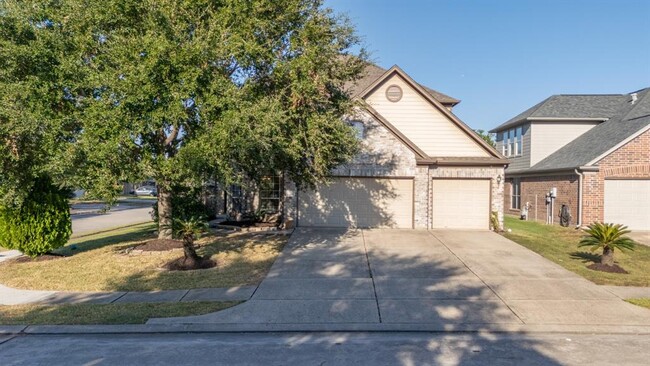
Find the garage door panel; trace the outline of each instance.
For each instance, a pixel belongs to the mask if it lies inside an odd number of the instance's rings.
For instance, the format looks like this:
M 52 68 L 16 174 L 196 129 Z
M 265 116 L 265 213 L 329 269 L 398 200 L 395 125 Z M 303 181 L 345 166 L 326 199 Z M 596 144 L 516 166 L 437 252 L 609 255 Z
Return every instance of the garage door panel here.
M 411 228 L 413 220 L 413 179 L 351 178 L 336 178 L 328 185 L 319 185 L 314 191 L 300 192 L 299 203 L 299 226 L 358 227 L 378 227 Z
M 605 187 L 604 196 L 605 198 L 604 217 L 605 222 L 627 225 L 630 230 L 650 230 L 650 180 L 640 180 L 605 180 Z
M 489 229 L 490 185 L 490 180 L 450 179 L 434 179 L 432 185 L 432 228 L 469 229 Z

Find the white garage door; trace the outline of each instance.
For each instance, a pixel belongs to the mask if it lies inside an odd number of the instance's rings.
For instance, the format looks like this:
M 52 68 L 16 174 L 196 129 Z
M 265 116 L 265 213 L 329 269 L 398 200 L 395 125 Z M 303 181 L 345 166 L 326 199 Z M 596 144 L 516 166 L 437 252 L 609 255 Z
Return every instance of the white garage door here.
M 604 221 L 609 223 L 622 224 L 633 230 L 650 230 L 650 180 L 605 180 L 604 204 Z
M 489 229 L 490 195 L 490 180 L 454 179 L 434 179 L 432 192 L 433 196 L 432 203 L 432 228 L 471 229 Z
M 413 228 L 413 179 L 351 178 L 335 178 L 331 184 L 318 186 L 315 191 L 299 192 L 299 208 L 298 225 L 303 226 L 350 227 L 378 227 Z

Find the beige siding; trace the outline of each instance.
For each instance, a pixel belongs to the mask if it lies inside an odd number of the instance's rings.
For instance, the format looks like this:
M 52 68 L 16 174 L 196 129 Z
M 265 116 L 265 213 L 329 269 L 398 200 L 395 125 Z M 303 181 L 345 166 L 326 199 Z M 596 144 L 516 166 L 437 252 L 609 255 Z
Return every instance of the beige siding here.
M 413 179 L 352 178 L 334 178 L 330 185 L 322 185 L 311 191 L 299 192 L 299 207 L 298 226 L 349 227 L 370 227 L 413 228 Z
M 489 229 L 490 195 L 490 180 L 456 179 L 434 179 L 432 187 L 432 225 L 433 229 L 440 228 L 463 229 Z
M 366 100 L 372 106 L 402 133 L 427 154 L 434 157 L 486 157 L 491 155 L 473 140 L 452 121 L 420 95 L 417 91 L 413 89 L 399 76 L 395 75 L 377 88 Z M 391 102 L 386 97 L 386 89 L 392 85 L 398 85 L 403 91 L 402 99 L 397 102 Z
M 557 121 L 551 122 L 535 122 L 531 123 L 531 148 L 530 163 L 532 167 L 537 163 L 598 124 L 598 122 L 575 122 L 567 121 L 565 122 Z

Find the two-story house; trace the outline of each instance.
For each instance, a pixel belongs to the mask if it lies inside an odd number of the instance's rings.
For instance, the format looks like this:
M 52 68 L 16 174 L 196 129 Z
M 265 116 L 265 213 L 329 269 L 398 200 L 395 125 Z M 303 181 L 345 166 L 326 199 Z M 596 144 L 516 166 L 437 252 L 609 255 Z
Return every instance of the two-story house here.
M 622 223 L 635 230 L 650 230 L 650 87 L 628 94 L 598 95 L 554 95 L 518 115 L 490 131 L 496 133 L 497 149 L 512 162 L 505 171 L 506 176 L 504 208 L 506 213 L 519 214 L 522 207 L 529 204 L 528 218 L 545 220 L 547 207 L 546 197 L 553 187 L 557 191 L 552 215 L 557 223 L 559 207 L 567 205 L 573 218 L 572 225 L 586 225 L 595 221 Z
M 477 229 L 486 230 L 490 228 L 490 217 L 494 211 L 501 222 L 503 215 L 503 182 L 506 159 L 452 113 L 452 108 L 461 101 L 419 84 L 397 66 L 386 70 L 370 63 L 362 79 L 347 86 L 347 91 L 360 102 L 360 107 L 346 120 L 355 130 L 360 141 L 361 151 L 352 161 L 333 170 L 328 184 L 322 184 L 311 190 L 298 190 L 290 181 L 282 182 L 280 177 L 272 177 L 263 189 L 259 190 L 258 204 L 252 206 L 283 210 L 284 216 L 298 226 L 345 227 L 434 228 Z M 283 196 L 282 205 L 277 201 Z

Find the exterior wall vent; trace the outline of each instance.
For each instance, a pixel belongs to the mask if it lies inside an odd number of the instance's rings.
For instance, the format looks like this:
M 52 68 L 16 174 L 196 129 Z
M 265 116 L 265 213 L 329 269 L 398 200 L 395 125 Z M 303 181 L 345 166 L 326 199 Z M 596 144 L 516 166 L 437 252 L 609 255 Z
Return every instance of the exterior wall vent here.
M 401 88 L 397 85 L 390 85 L 386 90 L 386 96 L 389 101 L 393 102 L 397 102 L 401 100 L 403 93 Z

